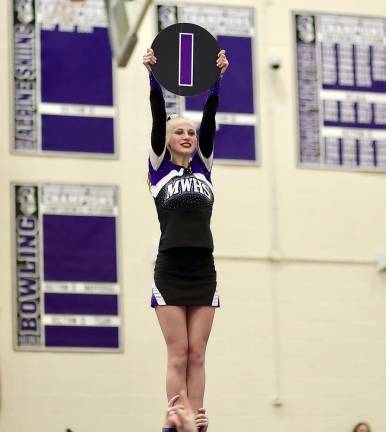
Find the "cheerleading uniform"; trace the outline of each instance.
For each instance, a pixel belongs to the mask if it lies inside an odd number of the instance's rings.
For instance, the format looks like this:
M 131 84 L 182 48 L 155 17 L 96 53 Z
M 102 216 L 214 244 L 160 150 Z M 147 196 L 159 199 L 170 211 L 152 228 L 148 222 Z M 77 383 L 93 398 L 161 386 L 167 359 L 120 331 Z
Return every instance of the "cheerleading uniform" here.
M 219 80 L 211 89 L 204 107 L 202 120 L 199 132 L 197 150 L 193 155 L 187 168 L 172 162 L 170 154 L 165 145 L 166 127 L 166 111 L 162 90 L 152 74 L 150 74 L 150 101 L 153 120 L 149 161 L 149 177 L 151 192 L 154 199 L 161 231 L 157 260 L 155 265 L 151 304 L 152 307 L 164 305 L 190 305 L 219 307 L 219 299 L 216 288 L 216 273 L 213 257 L 213 241 L 210 226 L 214 197 L 212 188 L 211 173 L 213 158 L 213 142 L 216 128 L 215 117 L 218 105 Z

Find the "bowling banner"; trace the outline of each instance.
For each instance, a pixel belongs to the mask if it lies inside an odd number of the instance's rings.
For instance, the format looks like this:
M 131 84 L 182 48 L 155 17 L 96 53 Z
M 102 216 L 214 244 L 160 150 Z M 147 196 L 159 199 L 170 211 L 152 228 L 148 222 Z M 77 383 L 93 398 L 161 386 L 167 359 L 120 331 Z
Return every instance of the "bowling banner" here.
M 316 14 L 309 12 L 301 12 L 293 14 L 296 42 L 297 93 L 298 107 L 298 159 L 301 166 L 351 170 L 386 171 L 386 18 L 324 14 Z
M 113 186 L 105 186 L 58 184 L 26 184 L 12 184 L 15 205 L 14 224 L 14 249 L 15 275 L 14 292 L 15 348 L 19 350 L 73 350 L 120 351 L 120 329 L 121 323 L 119 307 L 118 244 L 118 189 Z
M 49 154 L 75 156 L 112 157 L 116 156 L 115 131 L 116 111 L 114 93 L 114 70 L 109 41 L 108 26 L 104 0 L 85 0 L 81 2 L 66 0 L 13 0 L 13 37 L 14 133 L 13 151 L 17 153 L 38 154 Z
M 215 161 L 223 163 L 242 164 L 255 164 L 260 162 L 258 140 L 258 117 L 255 98 L 256 74 L 254 68 L 254 54 L 255 32 L 254 9 L 242 7 L 230 7 L 199 4 L 191 4 L 179 2 L 158 2 L 156 6 L 156 33 L 176 23 L 189 23 L 199 25 L 209 32 L 216 38 L 220 48 L 225 49 L 230 65 L 223 78 L 221 85 L 219 110 L 216 117 L 217 126 L 214 155 Z M 165 101 L 168 114 L 177 113 L 192 119 L 199 124 L 201 120 L 202 112 L 205 103 L 207 92 L 194 96 L 183 97 L 164 90 Z M 176 46 L 188 45 L 193 46 L 190 33 L 182 32 Z M 193 71 L 194 65 L 194 59 L 188 57 Z M 180 74 L 176 66 L 176 77 Z

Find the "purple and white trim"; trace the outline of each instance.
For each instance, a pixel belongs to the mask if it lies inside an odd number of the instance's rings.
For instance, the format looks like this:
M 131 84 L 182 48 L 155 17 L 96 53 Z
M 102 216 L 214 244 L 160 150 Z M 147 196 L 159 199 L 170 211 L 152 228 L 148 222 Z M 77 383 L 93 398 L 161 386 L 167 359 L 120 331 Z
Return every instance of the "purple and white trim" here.
M 149 154 L 149 158 L 152 167 L 156 172 L 161 164 L 164 158 L 166 151 L 166 144 L 161 155 L 159 156 L 156 154 L 152 148 L 153 147 L 150 147 Z
M 166 304 L 165 300 L 164 299 L 156 286 L 154 281 L 153 280 L 152 289 L 151 307 L 160 306 L 165 306 Z
M 216 290 L 213 298 L 212 305 L 214 307 L 220 307 L 219 296 L 218 291 Z
M 198 144 L 197 149 L 197 151 L 200 158 L 203 163 L 208 171 L 210 172 L 212 168 L 213 162 L 213 158 L 214 152 L 212 152 L 208 159 L 202 154 L 200 146 Z
M 168 174 L 163 177 L 162 177 L 160 181 L 154 185 L 151 186 L 151 193 L 154 199 L 155 198 L 156 198 L 158 194 L 166 183 L 168 183 L 172 178 L 182 176 L 184 171 L 182 167 L 179 171 L 175 170 L 170 171 Z

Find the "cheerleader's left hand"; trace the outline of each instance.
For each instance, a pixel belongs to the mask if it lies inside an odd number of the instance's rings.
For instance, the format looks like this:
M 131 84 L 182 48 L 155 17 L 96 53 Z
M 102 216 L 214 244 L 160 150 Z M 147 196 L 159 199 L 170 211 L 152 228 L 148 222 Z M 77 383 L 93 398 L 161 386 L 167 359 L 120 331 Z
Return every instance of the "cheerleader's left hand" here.
M 217 67 L 219 67 L 222 75 L 224 74 L 227 69 L 229 65 L 229 62 L 226 56 L 226 52 L 225 50 L 221 50 L 218 54 L 218 57 L 216 63 Z

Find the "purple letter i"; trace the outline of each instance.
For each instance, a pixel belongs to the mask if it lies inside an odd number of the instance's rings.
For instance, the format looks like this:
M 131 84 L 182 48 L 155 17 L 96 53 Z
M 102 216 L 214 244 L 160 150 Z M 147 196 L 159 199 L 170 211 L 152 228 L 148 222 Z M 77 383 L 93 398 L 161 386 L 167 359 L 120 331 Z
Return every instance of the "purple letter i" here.
M 179 36 L 179 86 L 193 86 L 193 48 L 194 34 L 190 33 L 180 33 Z

